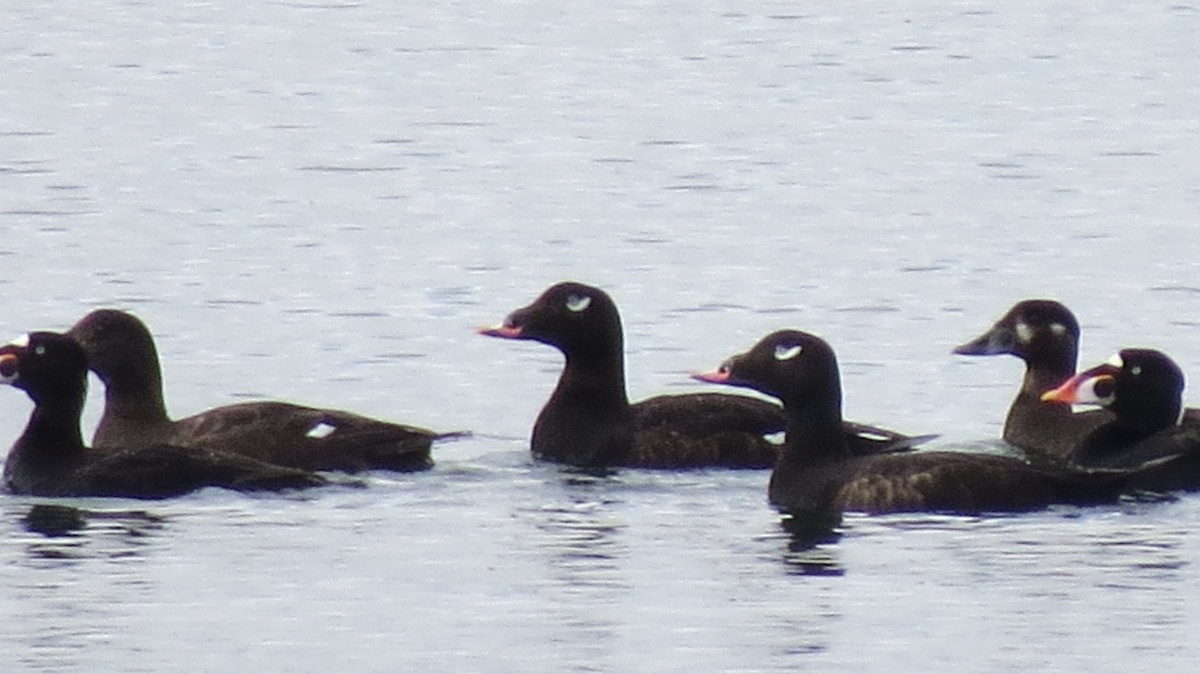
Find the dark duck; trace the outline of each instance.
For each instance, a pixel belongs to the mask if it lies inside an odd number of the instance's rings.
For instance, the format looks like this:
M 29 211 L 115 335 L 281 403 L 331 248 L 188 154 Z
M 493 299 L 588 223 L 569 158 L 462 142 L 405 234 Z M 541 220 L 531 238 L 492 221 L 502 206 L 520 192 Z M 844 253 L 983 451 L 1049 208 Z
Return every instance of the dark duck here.
M 975 339 L 954 349 L 954 353 L 962 355 L 1013 355 L 1024 361 L 1026 369 L 1023 381 L 1005 420 L 1003 435 L 1005 441 L 1027 452 L 1031 458 L 1058 460 L 1066 456 L 1092 430 L 1111 419 L 1111 414 L 1102 410 L 1074 412 L 1069 404 L 1058 402 L 1042 402 L 1041 397 L 1044 392 L 1060 385 L 1075 374 L 1080 328 L 1075 316 L 1060 302 L 1043 299 L 1032 299 L 1018 302 L 990 329 Z
M 92 441 L 97 450 L 161 443 L 236 453 L 272 463 L 310 470 L 334 470 L 355 472 L 372 469 L 408 471 L 430 468 L 431 441 L 441 436 L 423 428 L 387 422 L 339 410 L 317 408 L 276 401 L 255 401 L 217 407 L 176 421 L 169 417 L 165 404 L 161 368 L 153 336 L 144 323 L 133 314 L 111 309 L 91 311 L 67 332 L 85 348 L 91 369 L 105 385 L 105 407 Z
M 57 333 L 34 332 L 0 349 L 0 382 L 24 390 L 35 404 L 27 425 L 9 452 L 3 470 L 4 485 L 12 493 L 51 497 L 82 496 L 161 498 L 176 496 L 209 486 L 240 490 L 274 490 L 316 486 L 326 483 L 320 476 L 301 470 L 273 465 L 238 455 L 211 451 L 198 451 L 163 444 L 131 448 L 112 448 L 100 453 L 84 446 L 80 429 L 80 417 L 86 396 L 87 360 L 85 352 L 73 339 Z
M 1107 362 L 1075 375 L 1060 386 L 1044 393 L 1043 400 L 1065 404 L 1101 405 L 1113 413 L 1113 419 L 1090 432 L 1067 457 L 1069 465 L 1083 470 L 1132 472 L 1128 481 L 1131 488 L 1158 491 L 1200 488 L 1200 422 L 1186 415 L 1181 399 L 1186 380 L 1180 367 L 1164 353 L 1151 349 L 1123 349 Z
M 770 480 L 768 495 L 772 505 L 795 517 L 824 517 L 833 512 L 856 511 L 875 514 L 911 511 L 930 511 L 968 514 L 1039 509 L 1054 503 L 1093 504 L 1115 500 L 1119 491 L 1114 477 L 1082 474 L 1056 467 L 1037 467 L 1015 457 L 951 452 L 920 452 L 858 456 L 850 454 L 842 428 L 842 390 L 836 357 L 830 346 L 816 335 L 792 330 L 772 332 L 746 353 L 729 358 L 716 372 L 694 375 L 703 381 L 747 387 L 780 399 L 787 413 L 787 431 L 782 453 Z
M 481 334 L 499 338 L 537 341 L 557 348 L 565 356 L 565 366 L 555 389 L 534 424 L 530 447 L 537 458 L 586 467 L 694 468 L 698 467 L 765 468 L 773 466 L 780 448 L 765 437 L 783 431 L 786 419 L 778 405 L 756 398 L 715 393 L 658 396 L 630 405 L 625 384 L 623 331 L 618 309 L 609 295 L 596 287 L 565 281 L 549 288 L 530 304 L 509 314 L 500 327 L 480 329 Z M 844 430 L 852 452 L 867 453 L 904 450 L 929 437 L 910 438 L 865 425 L 847 424 Z

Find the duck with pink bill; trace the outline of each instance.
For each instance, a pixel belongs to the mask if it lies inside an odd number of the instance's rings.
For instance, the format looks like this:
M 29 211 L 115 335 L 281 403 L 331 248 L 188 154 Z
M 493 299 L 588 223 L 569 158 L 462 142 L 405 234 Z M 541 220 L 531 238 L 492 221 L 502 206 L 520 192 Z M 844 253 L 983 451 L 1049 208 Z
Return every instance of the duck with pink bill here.
M 1084 437 L 1067 459 L 1069 466 L 1094 471 L 1110 470 L 1132 472 L 1129 481 L 1131 488 L 1158 491 L 1200 488 L 1200 422 L 1188 415 L 1182 401 L 1185 379 L 1182 369 L 1169 357 L 1157 349 L 1123 349 L 1107 362 L 1077 374 L 1058 387 L 1043 394 L 1043 401 L 1101 406 L 1114 414 L 1114 420 L 1100 426 Z

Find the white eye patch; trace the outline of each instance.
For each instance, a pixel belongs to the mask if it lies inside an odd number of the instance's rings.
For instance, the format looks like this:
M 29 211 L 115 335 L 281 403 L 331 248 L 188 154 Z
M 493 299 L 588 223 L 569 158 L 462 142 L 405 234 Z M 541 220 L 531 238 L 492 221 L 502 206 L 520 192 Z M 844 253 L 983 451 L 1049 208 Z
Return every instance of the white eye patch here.
M 1016 336 L 1020 343 L 1027 344 L 1032 341 L 1035 331 L 1029 324 L 1022 321 L 1017 323 L 1015 328 Z
M 590 305 L 592 298 L 586 295 L 570 295 L 566 302 L 566 307 L 569 311 L 577 313 L 586 310 Z
M 789 345 L 781 344 L 776 346 L 774 353 L 775 360 L 783 361 L 790 360 L 796 357 L 802 353 L 803 349 L 802 345 Z
M 1105 362 L 1108 364 L 1118 368 L 1124 368 L 1124 363 L 1120 353 L 1116 353 L 1109 359 Z

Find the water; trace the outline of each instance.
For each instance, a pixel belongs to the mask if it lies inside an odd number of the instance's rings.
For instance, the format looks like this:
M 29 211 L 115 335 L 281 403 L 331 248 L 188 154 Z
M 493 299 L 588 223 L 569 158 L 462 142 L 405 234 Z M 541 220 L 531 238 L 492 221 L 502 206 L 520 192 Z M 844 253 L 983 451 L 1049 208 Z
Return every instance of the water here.
M 1159 347 L 1198 373 L 1196 242 L 1200 12 L 1190 4 L 925 2 L 915 5 L 624 1 L 576 7 L 552 3 L 37 3 L 7 8 L 0 80 L 0 331 L 63 328 L 98 305 L 133 309 L 157 332 L 174 414 L 260 396 L 326 404 L 476 436 L 436 447 L 436 469 L 293 496 L 241 496 L 212 490 L 164 503 L 68 500 L 47 513 L 44 500 L 0 496 L 0 641 L 8 671 L 329 671 L 994 671 L 1195 670 L 1200 498 L 998 518 L 849 517 L 840 541 L 795 552 L 764 501 L 765 473 L 635 471 L 597 479 L 529 461 L 526 435 L 561 366 L 548 347 L 483 340 L 471 333 L 568 277 L 605 286 L 624 310 L 631 395 L 700 390 L 685 373 L 710 368 L 772 329 L 797 326 L 826 336 L 841 356 L 848 417 L 916 433 L 941 432 L 943 447 L 994 440 L 1021 372 L 1017 361 L 949 356 L 1023 296 L 1057 296 L 1081 317 L 1085 365 L 1130 345 Z M 31 406 L 18 391 L 0 400 L 0 444 L 17 437 Z M 84 423 L 95 424 L 95 390 Z

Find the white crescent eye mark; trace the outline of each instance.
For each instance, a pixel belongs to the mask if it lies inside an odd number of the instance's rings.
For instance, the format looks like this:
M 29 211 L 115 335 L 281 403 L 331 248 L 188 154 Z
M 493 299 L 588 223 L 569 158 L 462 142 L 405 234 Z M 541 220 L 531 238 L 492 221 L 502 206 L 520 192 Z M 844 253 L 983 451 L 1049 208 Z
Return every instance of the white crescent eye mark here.
M 776 346 L 774 354 L 775 358 L 780 361 L 784 361 L 793 359 L 802 353 L 803 349 L 802 345 L 787 345 L 781 344 Z
M 306 433 L 306 437 L 316 439 L 321 439 L 327 437 L 336 431 L 337 427 L 321 421 L 316 424 Z
M 9 343 L 12 345 L 21 348 L 27 348 L 29 344 L 29 337 L 28 333 L 19 336 L 14 339 Z
M 1111 357 L 1106 363 L 1113 366 L 1117 368 L 1123 368 L 1124 364 L 1123 360 L 1119 352 Z
M 569 311 L 577 313 L 584 311 L 588 308 L 592 300 L 591 296 L 583 295 L 570 295 L 566 302 L 566 307 Z

